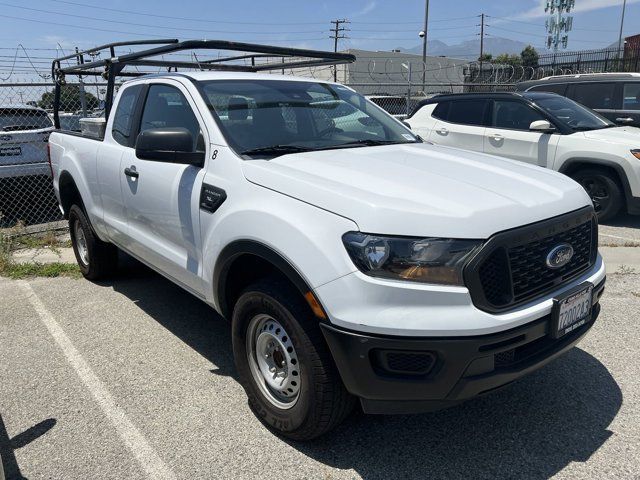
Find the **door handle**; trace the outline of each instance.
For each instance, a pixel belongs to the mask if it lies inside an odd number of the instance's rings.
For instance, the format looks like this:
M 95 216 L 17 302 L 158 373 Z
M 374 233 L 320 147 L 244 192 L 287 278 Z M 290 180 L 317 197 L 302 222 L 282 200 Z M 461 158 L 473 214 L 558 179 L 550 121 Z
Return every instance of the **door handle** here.
M 136 178 L 136 180 L 139 176 L 139 174 L 136 170 L 135 166 L 131 166 L 124 169 L 124 174 L 127 176 L 131 178 Z
M 500 141 L 503 140 L 504 137 L 502 135 L 498 134 L 492 134 L 488 136 L 496 141 Z
M 439 134 L 443 135 L 447 135 L 448 133 L 448 129 L 442 127 L 438 129 L 435 131 Z
M 615 121 L 621 123 L 630 123 L 634 121 L 634 119 L 630 117 L 619 117 L 621 118 L 616 118 Z

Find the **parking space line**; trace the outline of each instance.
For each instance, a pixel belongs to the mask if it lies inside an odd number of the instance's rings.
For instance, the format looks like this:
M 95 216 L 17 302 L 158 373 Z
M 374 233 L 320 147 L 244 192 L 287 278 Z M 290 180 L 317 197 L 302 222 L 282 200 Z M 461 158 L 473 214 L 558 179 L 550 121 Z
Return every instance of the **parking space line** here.
M 90 392 L 106 416 L 111 422 L 124 442 L 131 451 L 149 477 L 156 479 L 176 479 L 175 475 L 163 461 L 149 444 L 143 435 L 129 419 L 121 408 L 117 405 L 112 396 L 103 383 L 92 370 L 89 365 L 36 294 L 29 283 L 25 281 L 18 281 L 19 285 L 26 295 L 28 300 L 78 376 Z

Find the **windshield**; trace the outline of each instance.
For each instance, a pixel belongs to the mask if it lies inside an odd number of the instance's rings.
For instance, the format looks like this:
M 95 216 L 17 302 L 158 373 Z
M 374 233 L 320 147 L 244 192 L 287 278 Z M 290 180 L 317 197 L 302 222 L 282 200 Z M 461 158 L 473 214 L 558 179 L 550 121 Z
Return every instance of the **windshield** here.
M 539 99 L 535 99 L 534 103 L 544 110 L 558 122 L 570 128 L 575 131 L 580 131 L 593 130 L 612 127 L 616 125 L 606 118 L 587 108 L 565 97 L 559 96 L 550 96 Z
M 9 108 L 10 109 L 0 109 L 0 131 L 11 131 L 34 130 L 49 128 L 53 126 L 52 122 L 46 112 L 38 110 Z
M 414 143 L 420 141 L 411 131 L 360 95 L 343 86 L 314 82 L 271 80 L 216 80 L 200 82 L 229 143 L 236 152 L 248 158 L 274 156 L 292 152 L 400 143 Z

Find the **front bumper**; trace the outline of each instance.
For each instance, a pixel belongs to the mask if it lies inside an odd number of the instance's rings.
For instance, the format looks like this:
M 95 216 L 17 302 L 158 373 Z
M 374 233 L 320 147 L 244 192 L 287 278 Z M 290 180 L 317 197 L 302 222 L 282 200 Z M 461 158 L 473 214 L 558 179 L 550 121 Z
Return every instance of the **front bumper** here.
M 557 340 L 549 336 L 551 315 L 547 315 L 525 325 L 502 332 L 485 335 L 458 337 L 430 337 L 426 338 L 385 336 L 357 333 L 322 324 L 322 329 L 347 390 L 361 399 L 365 413 L 414 413 L 441 409 L 501 387 L 541 367 L 571 348 L 582 338 L 595 322 L 600 310 L 599 301 L 604 289 L 604 280 L 594 287 L 592 321 Z M 389 359 L 389 353 L 393 354 L 393 365 Z

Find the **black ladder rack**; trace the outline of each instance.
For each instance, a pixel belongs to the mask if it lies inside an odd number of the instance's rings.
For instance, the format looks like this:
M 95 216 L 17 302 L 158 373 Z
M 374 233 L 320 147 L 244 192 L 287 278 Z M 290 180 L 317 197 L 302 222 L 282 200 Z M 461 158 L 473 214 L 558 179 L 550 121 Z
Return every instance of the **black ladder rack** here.
M 122 71 L 128 66 L 166 67 L 169 72 L 173 69 L 183 68 L 205 71 L 235 71 L 254 72 L 350 63 L 355 62 L 355 56 L 350 54 L 218 40 L 194 40 L 180 41 L 176 39 L 153 39 L 110 43 L 54 59 L 52 63 L 52 76 L 55 82 L 54 117 L 56 128 L 59 128 L 59 108 L 61 92 L 61 86 L 65 84 L 65 79 L 67 75 L 104 77 L 107 81 L 107 89 L 105 99 L 105 119 L 109 116 L 113 100 L 116 77 L 135 77 L 148 74 L 143 72 Z M 178 61 L 154 57 L 186 50 L 220 50 L 246 53 L 241 55 L 202 61 L 189 61 Z M 161 45 L 122 55 L 116 55 L 116 47 L 129 47 L 141 45 Z M 86 62 L 86 56 L 94 57 L 103 53 L 108 53 L 108 58 Z M 229 63 L 238 60 L 250 60 L 250 65 Z M 74 60 L 76 65 L 62 66 L 64 60 Z M 278 58 L 278 61 L 269 61 L 269 58 Z

